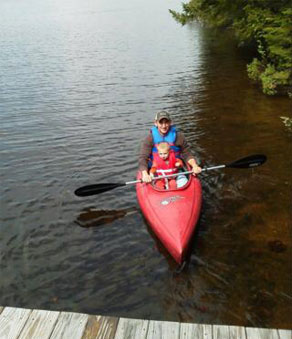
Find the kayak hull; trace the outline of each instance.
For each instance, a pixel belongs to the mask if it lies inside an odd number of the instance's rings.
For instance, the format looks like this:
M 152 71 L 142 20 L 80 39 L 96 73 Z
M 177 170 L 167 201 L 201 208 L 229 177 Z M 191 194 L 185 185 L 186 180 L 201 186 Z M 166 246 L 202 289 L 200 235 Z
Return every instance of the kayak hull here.
M 184 187 L 173 190 L 160 190 L 156 188 L 151 184 L 139 183 L 136 186 L 137 199 L 139 203 L 142 212 L 147 221 L 155 234 L 177 263 L 181 264 L 183 261 L 200 215 L 202 200 L 202 190 L 200 181 L 197 177 L 191 176 L 188 182 Z M 137 178 L 140 179 L 140 174 L 138 173 Z

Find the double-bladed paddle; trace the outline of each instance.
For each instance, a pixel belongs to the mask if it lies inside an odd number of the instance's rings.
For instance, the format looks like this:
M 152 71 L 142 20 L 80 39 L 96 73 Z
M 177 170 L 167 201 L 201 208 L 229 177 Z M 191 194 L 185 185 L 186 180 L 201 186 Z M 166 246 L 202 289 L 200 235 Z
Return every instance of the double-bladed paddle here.
M 215 166 L 206 168 L 202 168 L 202 172 L 216 169 L 229 168 L 251 168 L 259 166 L 263 164 L 267 159 L 266 155 L 258 154 L 254 154 L 256 155 L 251 155 L 237 160 L 228 164 Z M 143 180 L 134 180 L 136 181 L 131 181 L 123 183 L 106 183 L 87 185 L 79 188 L 75 190 L 75 194 L 80 197 L 89 196 L 98 194 L 120 187 L 124 186 L 139 183 Z M 185 172 L 181 172 L 170 175 L 154 177 L 152 180 L 164 179 L 166 178 L 175 177 L 181 175 L 194 173 L 191 171 L 187 171 Z

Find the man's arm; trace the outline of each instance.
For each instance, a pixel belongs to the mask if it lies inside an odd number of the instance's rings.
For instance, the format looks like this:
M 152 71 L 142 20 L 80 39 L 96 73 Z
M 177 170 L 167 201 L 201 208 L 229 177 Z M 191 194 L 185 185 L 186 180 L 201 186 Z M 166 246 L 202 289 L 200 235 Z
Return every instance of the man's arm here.
M 175 144 L 181 148 L 181 158 L 186 162 L 187 162 L 191 159 L 194 159 L 194 157 L 191 153 L 190 148 L 183 133 L 179 131 L 177 134 L 176 142 Z
M 142 175 L 142 181 L 145 182 L 151 182 L 152 180 L 152 178 L 148 172 L 148 163 L 149 157 L 152 152 L 153 143 L 152 138 L 152 136 L 149 132 L 149 134 L 143 141 L 141 145 L 139 157 L 139 170 L 141 171 Z
M 142 141 L 139 156 L 139 160 L 138 162 L 140 171 L 148 171 L 148 163 L 149 157 L 152 152 L 153 143 L 151 134 L 149 132 L 149 135 Z
M 176 145 L 181 147 L 181 157 L 192 167 L 194 174 L 197 174 L 201 172 L 201 167 L 199 167 L 196 161 L 194 156 L 191 153 L 190 148 L 183 133 L 182 132 L 178 132 Z

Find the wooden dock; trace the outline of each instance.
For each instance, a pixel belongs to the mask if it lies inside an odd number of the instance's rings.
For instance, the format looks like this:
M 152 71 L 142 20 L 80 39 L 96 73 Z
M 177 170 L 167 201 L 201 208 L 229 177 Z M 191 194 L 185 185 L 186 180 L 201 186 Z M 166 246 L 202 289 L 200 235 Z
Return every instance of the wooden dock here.
M 0 307 L 0 338 L 3 339 L 44 339 L 48 338 L 53 339 L 90 339 L 94 338 L 103 339 L 161 339 L 159 338 L 168 339 L 292 339 L 292 330 L 270 329 L 212 325 L 146 320 L 120 318 L 65 312 L 26 309 L 9 307 Z

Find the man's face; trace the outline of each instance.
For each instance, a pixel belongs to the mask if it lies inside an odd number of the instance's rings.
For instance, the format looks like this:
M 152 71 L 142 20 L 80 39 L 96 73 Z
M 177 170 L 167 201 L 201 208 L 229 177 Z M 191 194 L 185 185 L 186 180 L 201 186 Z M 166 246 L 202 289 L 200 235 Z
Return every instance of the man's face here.
M 156 120 L 155 123 L 156 127 L 157 125 L 158 130 L 162 135 L 166 135 L 169 130 L 171 123 L 171 121 L 164 118 L 159 121 Z

